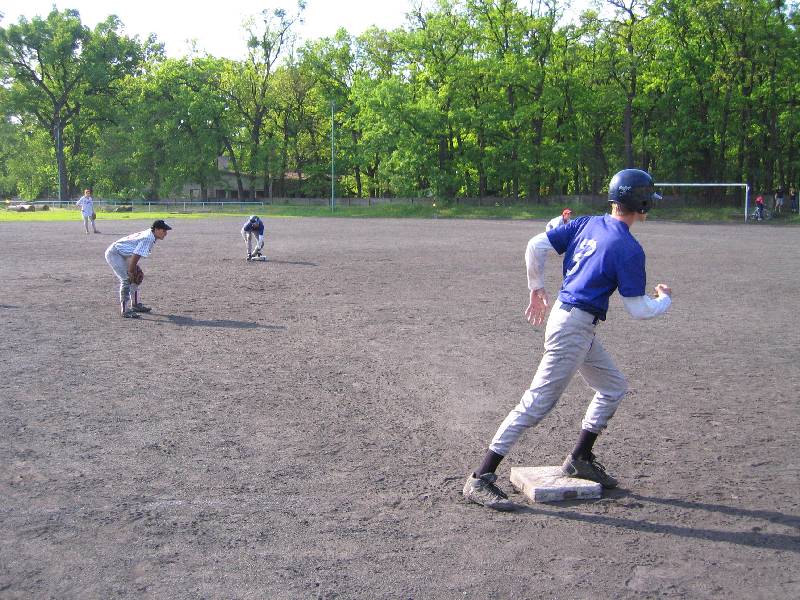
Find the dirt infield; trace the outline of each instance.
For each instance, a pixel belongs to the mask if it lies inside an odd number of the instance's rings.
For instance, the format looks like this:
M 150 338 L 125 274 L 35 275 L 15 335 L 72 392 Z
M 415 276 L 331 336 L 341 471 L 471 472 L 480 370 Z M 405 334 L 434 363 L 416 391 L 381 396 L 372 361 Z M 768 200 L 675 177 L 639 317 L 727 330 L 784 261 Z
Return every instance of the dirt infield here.
M 685 225 L 651 222 L 634 228 L 648 255 L 649 286 L 663 280 L 674 287 L 675 305 L 663 319 L 632 322 L 616 296 L 598 334 L 630 380 L 631 391 L 595 449 L 622 486 L 598 501 L 533 506 L 511 514 L 493 513 L 460 500 L 464 478 L 479 462 L 497 426 L 528 384 L 542 351 L 542 333 L 523 321 L 527 293 L 523 254 L 528 237 L 544 228 L 542 222 L 414 220 L 267 219 L 267 263 L 245 264 L 238 219 L 174 221 L 174 229 L 144 262 L 143 301 L 155 309 L 138 322 L 116 316 L 116 282 L 102 255 L 108 243 L 149 223 L 100 221 L 101 235 L 85 236 L 81 223 L 0 223 L 0 499 L 0 598 L 15 598 L 644 598 L 800 598 L 799 416 L 800 252 L 797 229 L 754 225 Z M 505 487 L 510 466 L 559 464 L 573 445 L 590 393 L 578 377 L 546 420 L 524 436 L 499 471 Z M 549 260 L 548 289 L 555 291 L 560 261 Z

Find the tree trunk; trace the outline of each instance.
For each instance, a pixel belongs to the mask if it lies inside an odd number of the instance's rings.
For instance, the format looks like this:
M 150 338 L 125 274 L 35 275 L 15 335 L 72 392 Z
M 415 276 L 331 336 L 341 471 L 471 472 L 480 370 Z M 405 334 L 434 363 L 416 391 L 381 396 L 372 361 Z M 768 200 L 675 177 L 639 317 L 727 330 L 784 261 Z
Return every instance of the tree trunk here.
M 725 98 L 723 103 L 719 136 L 718 151 L 716 161 L 721 167 L 722 171 L 718 171 L 722 180 L 727 179 L 727 171 L 725 159 L 726 155 L 728 142 L 727 138 L 727 134 L 730 112 L 730 100 L 732 87 L 728 87 L 726 91 Z M 737 174 L 736 179 L 739 179 L 739 174 Z
M 354 168 L 354 175 L 356 182 L 356 194 L 358 198 L 363 197 L 363 189 L 362 184 L 360 167 L 358 163 L 358 159 L 356 158 Z M 353 153 L 355 157 L 359 156 L 357 150 L 358 146 L 358 134 L 355 130 L 351 130 L 351 137 L 353 144 Z
M 68 179 L 66 169 L 64 150 L 64 143 L 63 136 L 64 124 L 59 113 L 54 116 L 54 134 L 55 149 L 57 161 L 57 165 L 59 185 L 59 200 L 63 202 L 69 199 Z
M 634 163 L 632 137 L 632 106 L 635 93 L 628 93 L 623 117 L 624 152 L 625 158 L 625 164 L 627 168 L 634 168 Z
M 480 199 L 487 195 L 487 179 L 485 163 L 485 146 L 486 144 L 484 134 L 481 130 L 479 134 L 478 140 L 479 154 L 477 166 L 478 170 L 478 195 Z
M 271 145 L 265 153 L 265 158 L 264 181 L 264 191 L 268 198 L 272 199 L 271 188 L 271 183 L 272 179 L 271 174 L 271 160 L 272 156 Z
M 539 159 L 539 153 L 543 138 L 543 130 L 544 120 L 542 116 L 532 119 L 532 125 L 533 137 L 532 144 L 534 149 L 530 175 L 527 188 L 527 196 L 529 200 L 538 203 L 541 201 L 540 193 L 541 183 L 541 163 Z
M 225 137 L 224 142 L 227 151 L 231 158 L 231 165 L 233 168 L 237 183 L 237 189 L 240 200 L 242 196 L 244 188 L 243 185 L 241 172 L 237 158 L 229 139 Z
M 256 169 L 256 160 L 250 160 L 251 168 L 251 172 L 247 173 L 247 178 L 249 186 L 249 199 L 251 200 L 255 199 L 256 183 L 258 177 L 255 171 Z M 252 156 L 257 158 L 259 153 L 259 149 L 260 147 L 258 141 L 256 140 L 253 147 L 252 152 L 253 152 Z M 242 198 L 240 195 L 240 201 Z
M 445 135 L 440 135 L 438 145 L 438 167 L 441 179 L 449 179 L 448 148 L 448 143 Z M 449 199 L 449 183 L 445 182 L 443 187 L 436 191 L 442 194 Z

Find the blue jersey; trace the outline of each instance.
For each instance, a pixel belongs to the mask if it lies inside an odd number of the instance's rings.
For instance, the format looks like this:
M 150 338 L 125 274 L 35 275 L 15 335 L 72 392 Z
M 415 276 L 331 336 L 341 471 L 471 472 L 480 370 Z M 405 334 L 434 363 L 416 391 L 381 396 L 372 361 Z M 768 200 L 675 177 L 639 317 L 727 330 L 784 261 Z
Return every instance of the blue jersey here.
M 248 220 L 244 226 L 242 231 L 254 233 L 260 235 L 264 235 L 264 223 L 260 219 L 256 219 L 256 220 L 252 222 Z
M 627 297 L 636 297 L 644 295 L 646 286 L 645 255 L 641 246 L 629 231 L 628 225 L 608 215 L 580 217 L 546 233 L 551 244 L 559 254 L 564 254 L 563 269 L 564 280 L 558 297 L 561 302 L 572 304 L 605 320 L 610 297 L 618 288 L 621 295 Z

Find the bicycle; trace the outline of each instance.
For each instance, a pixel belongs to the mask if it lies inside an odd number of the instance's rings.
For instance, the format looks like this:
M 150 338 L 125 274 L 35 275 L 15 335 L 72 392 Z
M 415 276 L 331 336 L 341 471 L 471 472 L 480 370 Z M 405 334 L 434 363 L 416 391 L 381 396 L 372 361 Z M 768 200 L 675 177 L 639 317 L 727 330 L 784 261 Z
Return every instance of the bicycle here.
M 752 211 L 748 218 L 748 222 L 752 222 L 767 221 L 772 219 L 773 215 L 771 211 L 765 207 L 760 212 L 758 208 Z M 761 212 L 761 215 L 758 213 Z

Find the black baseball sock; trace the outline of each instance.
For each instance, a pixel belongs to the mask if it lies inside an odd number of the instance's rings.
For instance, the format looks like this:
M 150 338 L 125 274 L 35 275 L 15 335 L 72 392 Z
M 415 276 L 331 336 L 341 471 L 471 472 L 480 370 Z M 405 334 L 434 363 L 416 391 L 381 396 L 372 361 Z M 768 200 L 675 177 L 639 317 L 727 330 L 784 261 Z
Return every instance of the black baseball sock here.
M 598 435 L 599 434 L 586 430 L 582 430 L 577 443 L 571 454 L 573 458 L 588 459 L 591 455 L 591 451 Z
M 475 473 L 476 478 L 486 473 L 494 473 L 502 460 L 505 457 L 490 450 L 488 450 L 480 467 Z

